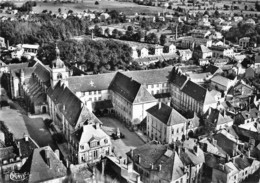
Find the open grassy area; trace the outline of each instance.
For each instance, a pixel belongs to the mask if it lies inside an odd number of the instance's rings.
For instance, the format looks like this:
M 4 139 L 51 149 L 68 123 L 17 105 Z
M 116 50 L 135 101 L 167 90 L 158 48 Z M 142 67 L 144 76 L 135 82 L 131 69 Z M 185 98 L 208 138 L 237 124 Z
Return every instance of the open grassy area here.
M 167 11 L 168 12 L 173 12 L 173 10 L 165 10 L 164 8 L 158 7 L 146 6 L 140 5 L 133 3 L 128 2 L 108 1 L 99 1 L 99 5 L 95 5 L 95 1 L 87 0 L 86 0 L 82 3 L 59 3 L 47 2 L 49 3 L 38 2 L 36 7 L 33 8 L 33 12 L 34 11 L 38 13 L 41 12 L 46 9 L 46 10 L 54 12 L 58 12 L 58 9 L 61 8 L 62 12 L 68 12 L 66 11 L 71 10 L 74 12 L 82 12 L 89 9 L 92 10 L 107 10 L 105 9 L 112 10 L 116 10 L 120 12 L 123 12 L 128 15 L 132 15 L 136 13 L 156 14 L 159 12 Z

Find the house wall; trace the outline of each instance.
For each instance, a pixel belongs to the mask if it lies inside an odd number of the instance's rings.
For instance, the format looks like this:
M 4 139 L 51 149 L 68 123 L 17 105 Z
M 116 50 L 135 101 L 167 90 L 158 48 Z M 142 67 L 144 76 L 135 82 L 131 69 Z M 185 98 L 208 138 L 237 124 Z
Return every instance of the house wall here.
M 97 90 L 99 91 L 94 91 L 80 92 L 76 92 L 76 96 L 84 103 L 87 104 L 88 101 L 94 102 L 99 101 L 106 100 L 110 98 L 110 95 L 108 90 Z
M 165 83 L 157 83 L 149 84 L 145 85 L 146 88 L 148 92 L 152 95 L 158 94 L 161 93 L 166 93 L 170 91 L 169 89 L 169 85 L 167 81 L 163 82 Z
M 152 107 L 157 104 L 157 101 L 153 101 L 155 102 L 143 103 L 141 103 L 133 104 L 132 109 L 133 113 L 132 111 L 132 122 L 136 120 L 142 121 L 147 115 L 147 114 L 146 110 Z

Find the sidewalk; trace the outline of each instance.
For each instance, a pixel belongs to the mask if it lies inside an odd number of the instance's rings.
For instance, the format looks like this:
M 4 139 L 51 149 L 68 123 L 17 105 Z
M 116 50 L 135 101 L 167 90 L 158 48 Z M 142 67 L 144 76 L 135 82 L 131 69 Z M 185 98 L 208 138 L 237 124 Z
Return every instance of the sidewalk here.
M 145 135 L 144 135 L 142 131 L 138 130 L 139 131 L 134 131 L 139 138 L 145 143 L 149 142 L 149 138 Z

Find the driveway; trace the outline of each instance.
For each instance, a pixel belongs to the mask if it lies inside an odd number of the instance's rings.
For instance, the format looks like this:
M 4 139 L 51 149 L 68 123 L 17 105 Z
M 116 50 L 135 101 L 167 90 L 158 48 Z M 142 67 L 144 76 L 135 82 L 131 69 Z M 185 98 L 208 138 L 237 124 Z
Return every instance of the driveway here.
M 117 128 L 119 128 L 121 133 L 122 133 L 126 136 L 125 137 L 124 139 L 119 139 L 115 140 L 111 139 L 112 143 L 112 144 L 115 148 L 115 153 L 117 156 L 121 156 L 125 158 L 126 158 L 126 153 L 130 151 L 130 149 L 134 149 L 139 146 L 143 145 L 144 143 L 135 133 L 128 130 L 121 122 L 114 118 L 106 117 L 102 117 L 98 118 L 103 122 L 103 130 L 109 135 L 110 135 L 115 132 Z

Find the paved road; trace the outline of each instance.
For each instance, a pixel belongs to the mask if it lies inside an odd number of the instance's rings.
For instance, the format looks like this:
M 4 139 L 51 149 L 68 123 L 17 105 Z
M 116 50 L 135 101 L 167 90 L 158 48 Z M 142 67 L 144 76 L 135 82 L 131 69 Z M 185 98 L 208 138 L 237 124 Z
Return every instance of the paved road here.
M 105 132 L 109 135 L 110 135 L 115 132 L 118 127 L 122 133 L 126 136 L 125 137 L 124 139 L 112 140 L 112 143 L 115 148 L 115 153 L 117 156 L 121 156 L 125 158 L 126 158 L 126 153 L 130 151 L 130 149 L 134 149 L 139 146 L 143 145 L 144 143 L 135 133 L 128 130 L 121 122 L 116 119 L 107 117 L 100 117 L 102 118 L 98 118 L 103 122 L 103 128 Z

